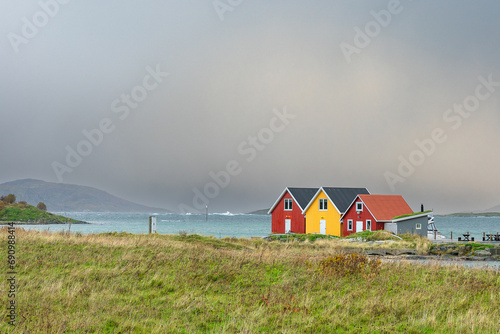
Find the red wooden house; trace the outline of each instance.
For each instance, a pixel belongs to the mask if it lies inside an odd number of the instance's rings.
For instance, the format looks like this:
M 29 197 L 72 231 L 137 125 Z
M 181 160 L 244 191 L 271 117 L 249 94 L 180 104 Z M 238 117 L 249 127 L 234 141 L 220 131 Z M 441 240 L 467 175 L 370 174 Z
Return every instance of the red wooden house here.
M 385 223 L 391 223 L 395 222 L 394 217 L 413 213 L 413 211 L 406 202 L 401 195 L 377 195 L 359 194 L 348 208 L 341 219 L 343 223 L 343 236 L 347 236 L 353 233 L 359 232 L 367 230 L 373 231 L 385 229 Z
M 306 207 L 317 192 L 319 188 L 286 188 L 284 190 L 270 209 L 268 214 L 272 214 L 272 233 L 305 233 L 306 220 L 305 216 L 302 212 Z

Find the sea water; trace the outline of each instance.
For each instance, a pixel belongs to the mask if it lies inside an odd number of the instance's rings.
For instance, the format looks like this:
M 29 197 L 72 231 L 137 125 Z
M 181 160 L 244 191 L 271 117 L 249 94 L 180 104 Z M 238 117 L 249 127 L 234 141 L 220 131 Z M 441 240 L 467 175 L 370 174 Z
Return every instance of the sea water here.
M 434 219 L 436 227 L 440 233 L 450 239 L 452 231 L 454 241 L 459 237 L 463 237 L 462 235 L 469 232 L 471 237 L 475 237 L 475 241 L 482 241 L 483 233 L 492 234 L 500 233 L 500 217 L 462 217 L 440 216 L 435 216 Z
M 157 232 L 161 234 L 177 234 L 181 233 L 198 234 L 219 238 L 228 237 L 246 238 L 255 237 L 264 237 L 271 233 L 271 216 L 267 215 L 235 214 L 229 212 L 223 213 L 200 214 L 126 213 L 80 212 L 60 212 L 56 214 L 87 222 L 90 224 L 71 224 L 71 232 L 80 232 L 84 234 L 91 234 L 107 232 L 123 232 L 139 234 L 149 232 L 149 216 L 157 216 Z M 27 225 L 22 228 L 55 231 L 69 230 L 69 224 L 52 224 L 48 225 Z
M 71 231 L 89 234 L 108 232 L 123 232 L 139 234 L 149 232 L 149 216 L 157 216 L 157 232 L 164 234 L 176 234 L 183 232 L 190 234 L 198 234 L 220 238 L 227 237 L 264 237 L 271 233 L 271 215 L 236 214 L 228 212 L 224 213 L 198 214 L 191 214 L 135 213 L 70 212 L 59 212 L 58 214 L 90 223 L 88 224 L 71 224 Z M 482 240 L 483 232 L 488 233 L 500 232 L 500 217 L 461 217 L 435 216 L 435 224 L 440 233 L 449 238 L 453 231 L 453 240 L 467 232 L 477 240 Z M 22 227 L 29 229 L 56 231 L 69 230 L 69 224 L 58 224 L 56 225 L 30 225 Z

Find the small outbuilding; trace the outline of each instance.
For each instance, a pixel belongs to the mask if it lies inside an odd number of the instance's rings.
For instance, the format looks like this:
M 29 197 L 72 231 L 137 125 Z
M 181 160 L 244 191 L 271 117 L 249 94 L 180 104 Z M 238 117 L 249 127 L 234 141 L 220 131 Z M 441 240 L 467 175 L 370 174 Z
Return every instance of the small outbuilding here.
M 385 230 L 399 234 L 409 233 L 427 236 L 427 217 L 429 213 L 414 213 L 401 195 L 378 195 L 360 194 L 354 200 L 341 218 L 343 225 L 343 235 L 347 236 L 353 233 L 360 232 L 367 230 L 372 231 L 381 230 Z

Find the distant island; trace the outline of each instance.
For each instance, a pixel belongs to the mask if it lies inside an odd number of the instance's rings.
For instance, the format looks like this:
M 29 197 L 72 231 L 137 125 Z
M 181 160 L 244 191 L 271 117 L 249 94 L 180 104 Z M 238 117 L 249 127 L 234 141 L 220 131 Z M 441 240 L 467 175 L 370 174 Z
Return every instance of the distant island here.
M 269 210 L 270 209 L 259 209 L 261 210 L 257 210 L 250 212 L 246 213 L 248 214 L 263 215 L 267 215 Z
M 23 201 L 16 203 L 14 194 L 8 194 L 10 195 L 0 197 L 0 224 L 7 224 L 13 222 L 17 224 L 62 224 L 86 224 L 86 222 L 80 221 L 45 211 L 46 207 L 44 203 L 40 202 L 37 207 L 30 205 Z
M 32 179 L 24 179 L 0 184 L 0 195 L 13 194 L 20 200 L 24 201 L 28 204 L 35 206 L 40 202 L 44 202 L 49 210 L 53 212 L 170 212 L 165 209 L 150 207 L 131 202 L 112 195 L 104 191 L 91 187 L 60 183 L 55 183 Z
M 451 217 L 500 217 L 500 212 L 487 212 L 477 213 L 472 212 L 468 213 L 454 213 L 450 214 L 438 215 L 436 216 Z

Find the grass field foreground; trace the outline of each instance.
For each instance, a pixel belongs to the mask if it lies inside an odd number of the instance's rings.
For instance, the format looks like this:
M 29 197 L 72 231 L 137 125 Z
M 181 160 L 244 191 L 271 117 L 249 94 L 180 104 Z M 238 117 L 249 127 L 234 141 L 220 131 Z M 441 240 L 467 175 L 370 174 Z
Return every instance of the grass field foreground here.
M 268 242 L 261 239 L 219 239 L 194 235 L 137 235 L 122 233 L 90 235 L 37 232 L 16 228 L 17 287 L 16 302 L 18 315 L 16 327 L 12 327 L 5 316 L 0 325 L 0 333 L 257 333 L 261 332 L 298 333 L 499 333 L 500 323 L 500 273 L 496 271 L 397 263 L 385 263 L 359 255 L 344 255 L 336 240 L 318 240 L 314 242 Z M 0 230 L 3 254 L 7 263 L 7 228 Z M 4 288 L 0 301 L 5 311 L 8 299 Z

